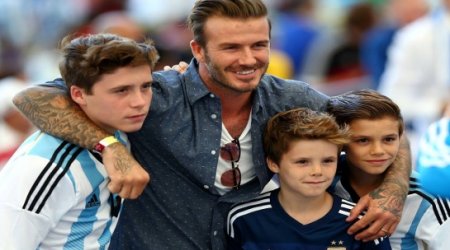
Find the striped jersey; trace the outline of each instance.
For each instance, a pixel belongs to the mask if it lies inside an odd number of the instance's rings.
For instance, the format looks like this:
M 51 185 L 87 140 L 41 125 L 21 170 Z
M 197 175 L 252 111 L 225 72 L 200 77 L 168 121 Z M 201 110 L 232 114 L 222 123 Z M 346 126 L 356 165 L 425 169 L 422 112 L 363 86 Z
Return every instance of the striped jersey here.
M 278 249 L 287 250 L 296 249 L 319 250 L 380 249 L 391 249 L 387 239 L 379 239 L 365 243 L 356 240 L 346 232 L 351 225 L 351 223 L 345 221 L 355 204 L 333 195 L 333 204 L 331 210 L 324 216 L 318 220 L 305 225 L 300 223 L 285 212 L 278 200 L 279 188 L 270 192 L 265 193 L 250 201 L 233 206 L 228 215 L 227 222 L 227 229 L 229 249 Z
M 440 250 L 449 249 L 450 243 L 450 204 L 449 200 L 433 196 L 423 191 L 418 184 L 417 179 L 417 173 L 413 172 L 412 176 L 410 177 L 409 192 L 405 202 L 404 207 L 400 221 L 394 233 L 390 238 L 392 249 L 403 250 Z M 342 197 L 356 202 L 360 198 L 352 188 L 347 178 L 342 177 L 334 187 L 336 194 Z
M 0 173 L 0 238 L 0 249 L 107 249 L 111 236 L 116 224 L 121 202 L 119 197 L 110 193 L 107 187 L 109 179 L 99 156 L 94 154 L 87 150 L 47 134 L 38 131 L 26 139 Z M 121 141 L 128 145 L 125 134 L 115 133 Z

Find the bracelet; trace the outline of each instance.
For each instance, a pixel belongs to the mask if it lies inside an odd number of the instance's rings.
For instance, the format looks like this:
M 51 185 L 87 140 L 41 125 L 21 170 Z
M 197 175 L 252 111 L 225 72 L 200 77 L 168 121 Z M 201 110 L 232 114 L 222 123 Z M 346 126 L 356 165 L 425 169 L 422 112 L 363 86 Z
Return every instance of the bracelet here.
M 97 153 L 102 154 L 105 148 L 114 143 L 119 142 L 114 136 L 109 136 L 107 137 L 106 137 L 100 141 L 94 146 L 93 151 Z

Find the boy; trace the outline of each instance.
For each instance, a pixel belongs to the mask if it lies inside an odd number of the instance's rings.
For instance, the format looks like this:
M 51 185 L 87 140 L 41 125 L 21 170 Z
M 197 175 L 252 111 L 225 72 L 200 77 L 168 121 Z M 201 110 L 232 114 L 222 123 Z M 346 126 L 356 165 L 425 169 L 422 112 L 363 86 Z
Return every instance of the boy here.
M 45 133 L 38 131 L 25 140 L 0 174 L 0 221 L 0 249 L 106 249 L 116 224 L 121 202 L 118 196 L 109 192 L 107 186 L 109 179 L 102 163 L 101 152 L 104 147 L 119 141 L 129 146 L 124 132 L 132 132 L 140 129 L 148 112 L 152 95 L 151 85 L 152 81 L 151 72 L 158 58 L 156 50 L 150 40 L 140 43 L 111 34 L 96 34 L 73 39 L 69 36 L 65 37 L 61 44 L 63 59 L 59 66 L 61 74 L 67 85 L 72 99 L 88 117 L 99 127 L 116 135 L 107 138 L 95 147 L 97 152 L 89 151 Z
M 356 240 L 346 232 L 351 223 L 345 221 L 354 204 L 331 194 L 326 191 L 332 182 L 335 176 L 340 149 L 348 140 L 347 130 L 339 128 L 334 119 L 330 115 L 313 111 L 303 108 L 299 108 L 279 113 L 269 120 L 264 135 L 264 146 L 267 157 L 267 162 L 270 170 L 279 176 L 280 188 L 247 202 L 235 205 L 228 214 L 229 249 L 390 249 L 388 241 L 383 239 L 372 241 L 365 243 Z
M 371 90 L 361 90 L 346 93 L 332 98 L 328 109 L 335 117 L 340 126 L 348 126 L 351 134 L 351 140 L 344 148 L 345 156 L 342 157 L 343 172 L 340 179 L 333 187 L 336 194 L 346 199 L 357 202 L 359 198 L 379 186 L 387 169 L 393 161 L 397 154 L 403 130 L 403 120 L 398 106 L 389 98 Z M 380 229 L 388 235 L 393 231 L 390 241 L 393 249 L 440 249 L 444 246 L 448 247 L 450 243 L 449 237 L 435 238 L 436 234 L 443 230 L 447 230 L 444 225 L 450 223 L 449 217 L 450 213 L 449 209 L 450 203 L 446 200 L 428 195 L 418 185 L 414 172 L 410 179 L 410 187 L 400 222 L 397 229 L 386 226 Z

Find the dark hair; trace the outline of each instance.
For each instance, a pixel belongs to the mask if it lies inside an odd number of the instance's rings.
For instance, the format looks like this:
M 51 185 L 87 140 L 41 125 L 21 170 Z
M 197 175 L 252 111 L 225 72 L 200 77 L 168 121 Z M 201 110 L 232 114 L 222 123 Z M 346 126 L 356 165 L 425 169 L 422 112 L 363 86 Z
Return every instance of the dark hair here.
M 353 120 L 363 119 L 374 120 L 386 117 L 391 117 L 398 120 L 399 124 L 399 135 L 402 135 L 404 129 L 403 120 L 399 107 L 389 98 L 373 90 L 366 89 L 362 90 L 351 91 L 337 96 L 331 97 L 328 106 L 328 112 L 334 116 L 338 124 L 342 126 L 350 124 Z
M 298 108 L 292 110 L 281 112 L 272 117 L 267 124 L 264 135 L 264 147 L 267 157 L 278 164 L 283 154 L 287 152 L 290 148 L 291 142 L 302 139 L 309 140 L 325 140 L 338 146 L 339 150 L 341 149 L 343 145 L 349 142 L 349 136 L 347 127 L 340 127 L 336 122 L 334 117 L 327 113 L 319 112 L 304 108 Z
M 92 86 L 101 78 L 103 74 L 112 73 L 120 67 L 148 65 L 153 69 L 159 57 L 152 40 L 148 39 L 140 43 L 130 39 L 116 35 L 105 33 L 87 35 L 74 38 L 73 34 L 63 38 L 59 47 L 62 53 L 63 58 L 59 65 L 60 72 L 68 87 L 75 85 L 85 89 L 87 93 L 91 93 Z
M 194 36 L 194 40 L 204 47 L 206 44 L 206 39 L 204 35 L 204 26 L 208 18 L 215 16 L 219 16 L 242 19 L 262 17 L 267 16 L 267 9 L 264 3 L 260 0 L 197 0 L 188 18 L 188 24 Z M 270 22 L 268 18 L 269 26 L 270 28 Z

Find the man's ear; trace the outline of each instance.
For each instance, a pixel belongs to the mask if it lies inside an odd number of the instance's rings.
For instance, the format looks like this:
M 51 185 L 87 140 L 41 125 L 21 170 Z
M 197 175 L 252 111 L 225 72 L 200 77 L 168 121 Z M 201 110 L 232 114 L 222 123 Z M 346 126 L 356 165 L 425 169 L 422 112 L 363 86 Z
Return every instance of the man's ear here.
M 191 51 L 194 57 L 195 57 L 198 62 L 204 62 L 204 50 L 200 44 L 196 41 L 195 40 L 191 40 L 190 43 Z
M 270 170 L 274 173 L 278 173 L 279 171 L 279 167 L 277 163 L 276 163 L 272 160 L 267 157 L 266 160 L 268 166 Z
M 73 85 L 70 88 L 70 93 L 72 100 L 76 103 L 81 106 L 86 104 L 85 98 L 85 94 L 86 96 L 85 90 L 77 86 Z

